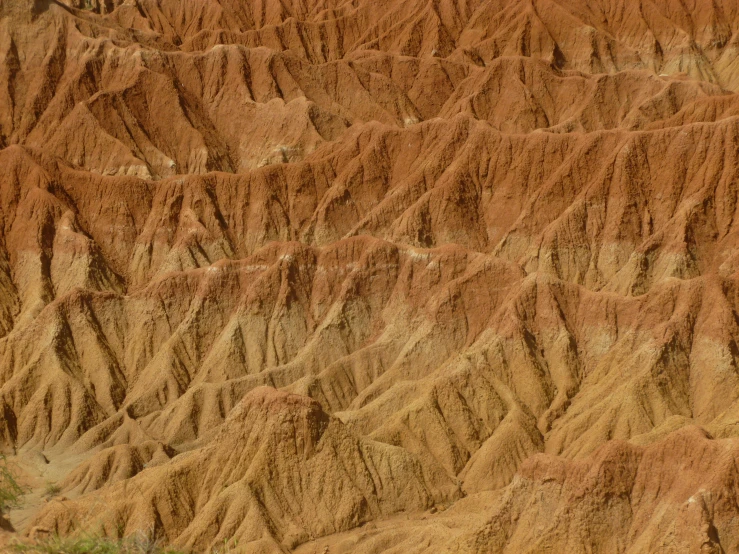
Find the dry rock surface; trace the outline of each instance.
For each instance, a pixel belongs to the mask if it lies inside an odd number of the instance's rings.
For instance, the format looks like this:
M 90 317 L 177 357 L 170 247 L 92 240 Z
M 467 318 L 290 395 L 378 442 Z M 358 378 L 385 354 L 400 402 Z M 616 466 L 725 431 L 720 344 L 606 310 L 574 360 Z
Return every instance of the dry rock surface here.
M 739 548 L 739 0 L 0 0 L 0 445 L 30 492 L 2 525 L 0 543 L 87 532 L 122 537 L 143 532 L 185 551 L 264 553 L 730 553 Z

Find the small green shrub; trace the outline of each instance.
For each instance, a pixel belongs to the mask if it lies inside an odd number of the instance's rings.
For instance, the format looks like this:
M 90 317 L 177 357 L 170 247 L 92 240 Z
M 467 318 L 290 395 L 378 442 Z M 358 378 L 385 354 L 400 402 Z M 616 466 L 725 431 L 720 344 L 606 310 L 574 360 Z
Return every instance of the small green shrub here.
M 19 485 L 14 474 L 8 465 L 7 457 L 0 453 L 0 514 L 4 514 L 9 510 L 20 506 L 21 497 L 25 494 L 26 490 Z
M 220 545 L 213 548 L 213 554 L 229 554 L 233 551 L 238 547 L 238 540 L 234 538 L 232 542 L 224 539 L 222 546 Z
M 31 544 L 17 544 L 10 547 L 12 551 L 18 554 L 182 554 L 181 551 L 166 547 L 162 547 L 142 534 L 119 540 L 102 537 L 92 537 L 70 538 L 54 537 Z
M 44 496 L 47 498 L 52 498 L 59 495 L 61 492 L 61 488 L 58 484 L 54 483 L 48 482 L 45 487 Z

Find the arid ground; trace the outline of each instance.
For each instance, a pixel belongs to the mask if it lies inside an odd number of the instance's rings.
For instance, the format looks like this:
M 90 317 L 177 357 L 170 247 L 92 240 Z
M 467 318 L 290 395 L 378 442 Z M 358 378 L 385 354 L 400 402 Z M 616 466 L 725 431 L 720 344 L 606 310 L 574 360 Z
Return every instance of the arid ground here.
M 95 533 L 118 539 L 144 531 L 185 552 L 336 554 L 545 553 L 739 553 L 739 71 L 739 0 L 0 0 L 0 443 L 27 494 L 2 522 L 0 545 Z

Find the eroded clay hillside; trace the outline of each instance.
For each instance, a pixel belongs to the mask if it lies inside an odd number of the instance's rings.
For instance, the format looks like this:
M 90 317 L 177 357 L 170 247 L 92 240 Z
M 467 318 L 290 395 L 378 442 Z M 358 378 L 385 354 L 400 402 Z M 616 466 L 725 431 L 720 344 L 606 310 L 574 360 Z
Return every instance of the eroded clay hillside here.
M 93 532 L 120 538 L 143 530 L 165 543 L 196 552 L 324 553 L 553 552 L 571 553 L 732 552 L 739 550 L 739 95 L 739 1 L 723 0 L 0 0 L 0 441 L 30 492 L 10 517 L 5 542 Z

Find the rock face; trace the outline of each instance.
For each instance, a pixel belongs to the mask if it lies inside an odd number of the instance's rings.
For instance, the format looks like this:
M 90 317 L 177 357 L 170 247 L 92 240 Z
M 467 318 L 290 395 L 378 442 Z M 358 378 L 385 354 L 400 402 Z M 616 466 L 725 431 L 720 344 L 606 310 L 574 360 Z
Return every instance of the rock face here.
M 63 496 L 9 514 L 18 533 L 149 532 L 169 543 L 203 553 L 224 546 L 243 552 L 733 552 L 739 548 L 736 470 L 739 415 L 739 4 L 734 0 L 695 1 L 565 0 L 210 0 L 199 2 L 168 0 L 0 0 L 0 441 L 32 483 L 57 482 Z

